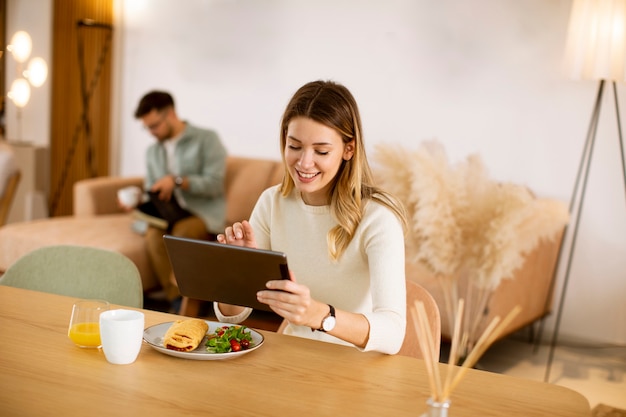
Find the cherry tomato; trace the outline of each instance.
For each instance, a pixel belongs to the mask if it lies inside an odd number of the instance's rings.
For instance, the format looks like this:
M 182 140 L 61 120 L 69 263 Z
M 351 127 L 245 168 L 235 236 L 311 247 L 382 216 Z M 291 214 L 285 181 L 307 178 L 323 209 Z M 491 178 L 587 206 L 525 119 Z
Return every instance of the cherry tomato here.
M 250 346 L 250 341 L 246 339 L 242 339 L 240 343 L 242 350 L 247 350 Z
M 234 352 L 240 351 L 242 348 L 241 344 L 236 340 L 234 340 L 234 339 L 230 341 L 231 349 Z

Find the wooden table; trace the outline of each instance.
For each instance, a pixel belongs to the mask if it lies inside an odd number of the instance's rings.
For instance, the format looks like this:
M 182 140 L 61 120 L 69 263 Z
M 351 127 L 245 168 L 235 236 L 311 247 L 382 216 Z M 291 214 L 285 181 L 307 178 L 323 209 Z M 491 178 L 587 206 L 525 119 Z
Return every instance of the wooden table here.
M 266 341 L 258 350 L 231 360 L 207 361 L 186 360 L 165 355 L 144 344 L 136 362 L 129 365 L 110 365 L 100 350 L 76 348 L 67 337 L 67 327 L 74 298 L 0 286 L 0 416 L 74 416 L 94 413 L 107 416 L 294 416 L 420 416 L 425 410 L 429 392 L 424 364 L 420 359 L 360 352 L 352 348 L 261 331 Z M 452 397 L 450 417 L 473 416 L 590 416 L 589 402 L 582 395 L 563 387 L 471 369 Z M 145 310 L 146 326 L 173 320 L 178 316 Z

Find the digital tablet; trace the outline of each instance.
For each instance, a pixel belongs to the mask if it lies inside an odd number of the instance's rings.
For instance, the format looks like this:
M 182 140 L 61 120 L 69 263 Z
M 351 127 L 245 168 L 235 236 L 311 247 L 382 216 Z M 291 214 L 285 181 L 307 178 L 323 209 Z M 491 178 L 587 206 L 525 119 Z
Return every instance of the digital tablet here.
M 267 305 L 257 301 L 256 294 L 259 290 L 266 289 L 266 282 L 272 280 L 289 279 L 289 275 L 286 255 L 281 252 L 247 248 L 212 242 L 164 235 L 164 240 L 170 261 L 181 295 L 207 301 L 214 301 L 243 306 L 266 311 L 272 311 Z

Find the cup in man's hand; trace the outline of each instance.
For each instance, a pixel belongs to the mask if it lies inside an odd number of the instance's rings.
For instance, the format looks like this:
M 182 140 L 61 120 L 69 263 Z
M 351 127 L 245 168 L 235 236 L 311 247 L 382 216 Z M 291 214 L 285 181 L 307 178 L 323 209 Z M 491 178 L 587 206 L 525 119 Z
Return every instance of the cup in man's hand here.
M 142 192 L 140 188 L 136 186 L 129 186 L 118 190 L 117 194 L 119 202 L 121 205 L 127 208 L 132 208 L 136 207 L 139 203 Z

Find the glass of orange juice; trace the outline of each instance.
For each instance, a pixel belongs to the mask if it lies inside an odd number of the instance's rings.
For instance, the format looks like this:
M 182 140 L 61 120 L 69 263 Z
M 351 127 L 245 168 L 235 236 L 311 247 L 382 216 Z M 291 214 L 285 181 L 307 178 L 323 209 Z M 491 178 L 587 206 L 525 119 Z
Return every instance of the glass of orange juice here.
M 109 310 L 110 307 L 108 302 L 104 300 L 81 300 L 74 303 L 70 320 L 68 332 L 68 337 L 78 346 L 82 348 L 97 348 L 101 347 L 100 331 L 99 326 L 99 319 L 100 313 Z

